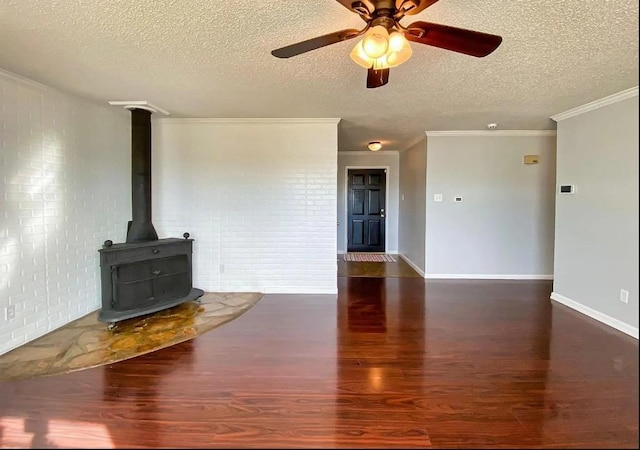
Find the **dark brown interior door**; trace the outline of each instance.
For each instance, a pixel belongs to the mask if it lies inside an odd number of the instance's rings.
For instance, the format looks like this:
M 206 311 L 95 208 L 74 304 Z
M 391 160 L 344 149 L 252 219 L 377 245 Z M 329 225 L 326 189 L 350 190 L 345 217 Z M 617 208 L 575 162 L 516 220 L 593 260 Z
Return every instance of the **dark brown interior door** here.
M 348 239 L 347 252 L 385 252 L 385 199 L 386 169 L 348 169 Z

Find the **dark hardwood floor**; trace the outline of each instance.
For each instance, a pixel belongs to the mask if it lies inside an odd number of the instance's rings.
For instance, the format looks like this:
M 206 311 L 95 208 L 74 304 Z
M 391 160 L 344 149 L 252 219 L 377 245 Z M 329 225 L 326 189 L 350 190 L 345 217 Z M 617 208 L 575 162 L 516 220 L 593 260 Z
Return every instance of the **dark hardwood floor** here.
M 127 361 L 64 375 L 0 383 L 0 443 L 1 447 L 238 448 L 426 448 L 638 448 L 638 341 L 549 300 L 551 281 L 442 281 L 413 278 L 338 277 L 339 296 L 326 295 L 267 295 L 241 317 L 192 340 Z

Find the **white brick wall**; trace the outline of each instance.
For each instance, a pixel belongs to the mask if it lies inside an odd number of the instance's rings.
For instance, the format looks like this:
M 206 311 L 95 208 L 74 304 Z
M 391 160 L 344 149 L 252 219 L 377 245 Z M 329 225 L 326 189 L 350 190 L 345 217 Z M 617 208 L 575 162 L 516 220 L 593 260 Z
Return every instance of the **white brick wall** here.
M 163 118 L 153 120 L 153 222 L 160 237 L 179 237 L 187 230 L 194 239 L 194 286 L 209 291 L 251 291 L 287 293 L 337 293 L 336 233 L 337 139 L 337 120 L 253 119 L 193 120 Z
M 179 237 L 187 230 L 194 239 L 194 286 L 209 291 L 244 291 L 310 293 L 337 293 L 336 272 L 337 120 L 249 120 L 191 121 L 153 118 L 153 221 L 160 238 Z M 124 243 L 127 224 L 131 216 L 130 179 L 130 116 L 125 111 L 95 105 L 0 70 L 0 177 L 0 355 L 101 307 L 98 250 L 106 239 Z M 3 312 L 11 305 L 17 310 L 15 319 L 7 321 Z
M 126 113 L 91 104 L 0 70 L 0 184 L 2 190 L 0 200 L 0 355 L 101 307 L 98 249 L 105 240 L 123 241 L 130 216 L 130 123 Z M 5 321 L 5 309 L 12 304 L 17 312 L 14 320 Z

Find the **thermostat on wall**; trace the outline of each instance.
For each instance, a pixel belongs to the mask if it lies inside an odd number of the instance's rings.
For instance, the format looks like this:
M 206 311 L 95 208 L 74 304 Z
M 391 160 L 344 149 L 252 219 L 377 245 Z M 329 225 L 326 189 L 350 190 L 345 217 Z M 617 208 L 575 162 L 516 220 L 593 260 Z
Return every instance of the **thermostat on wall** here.
M 560 185 L 559 192 L 561 194 L 574 194 L 575 190 L 575 186 L 573 185 Z
M 524 164 L 530 165 L 533 164 L 538 164 L 539 162 L 539 155 L 525 155 L 524 158 Z

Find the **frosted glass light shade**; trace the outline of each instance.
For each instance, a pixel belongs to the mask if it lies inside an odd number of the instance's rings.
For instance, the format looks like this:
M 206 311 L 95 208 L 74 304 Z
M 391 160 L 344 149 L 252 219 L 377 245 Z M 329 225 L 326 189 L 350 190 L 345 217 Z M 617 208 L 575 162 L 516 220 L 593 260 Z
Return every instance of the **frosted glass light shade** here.
M 394 67 L 399 65 L 403 63 L 409 59 L 412 54 L 412 50 L 408 42 L 407 42 L 403 49 L 399 51 L 395 52 L 389 52 L 386 59 L 387 67 Z
M 359 65 L 367 69 L 372 67 L 374 60 L 366 55 L 363 48 L 363 43 L 361 39 L 352 50 L 350 54 L 351 59 Z
M 389 37 L 389 50 L 394 52 L 398 52 L 402 50 L 407 42 L 407 41 L 403 34 L 398 31 L 393 31 Z
M 378 58 L 387 53 L 389 46 L 389 34 L 387 30 L 384 26 L 378 25 L 371 28 L 365 35 L 362 41 L 365 54 L 371 58 Z
M 373 141 L 368 144 L 368 149 L 372 151 L 377 151 L 381 149 L 382 148 L 382 144 L 381 143 L 377 141 Z
M 372 68 L 379 70 L 397 66 L 408 60 L 412 54 L 411 46 L 402 33 L 394 31 L 391 36 L 393 39 L 387 49 L 386 53 L 376 58 L 369 57 L 364 48 L 364 39 L 357 43 L 349 55 L 355 63 L 367 69 Z

